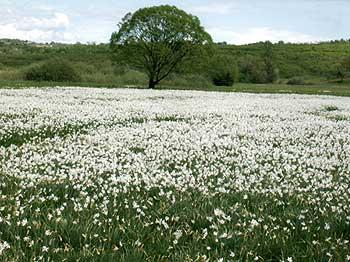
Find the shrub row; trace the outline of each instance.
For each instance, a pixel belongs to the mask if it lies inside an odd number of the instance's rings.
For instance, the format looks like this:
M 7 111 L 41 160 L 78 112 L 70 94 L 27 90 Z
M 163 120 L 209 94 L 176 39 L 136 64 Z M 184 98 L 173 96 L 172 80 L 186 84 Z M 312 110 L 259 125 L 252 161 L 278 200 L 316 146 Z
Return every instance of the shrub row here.
M 25 79 L 32 81 L 42 81 L 63 82 L 76 82 L 81 80 L 81 78 L 75 70 L 68 62 L 59 60 L 50 60 L 42 64 L 33 66 L 25 73 Z
M 238 61 L 238 65 L 232 58 L 225 56 L 214 56 L 208 63 L 204 73 L 200 74 L 192 74 L 186 75 L 178 74 L 174 74 L 163 82 L 167 85 L 191 86 L 196 85 L 208 86 L 210 83 L 217 86 L 232 86 L 235 82 L 252 83 L 264 83 L 273 82 L 278 79 L 278 70 L 274 69 L 269 73 L 264 68 L 264 63 L 254 60 L 248 58 L 243 61 Z M 55 59 L 31 66 L 24 74 L 25 80 L 36 81 L 69 82 L 76 82 L 80 81 L 101 83 L 110 82 L 131 85 L 143 85 L 147 83 L 147 76 L 140 72 L 129 69 L 120 73 L 115 65 L 105 65 L 105 72 L 98 70 L 93 66 L 82 64 L 74 64 L 74 68 L 69 61 Z M 292 77 L 286 83 L 289 85 L 306 85 L 305 81 L 303 77 Z

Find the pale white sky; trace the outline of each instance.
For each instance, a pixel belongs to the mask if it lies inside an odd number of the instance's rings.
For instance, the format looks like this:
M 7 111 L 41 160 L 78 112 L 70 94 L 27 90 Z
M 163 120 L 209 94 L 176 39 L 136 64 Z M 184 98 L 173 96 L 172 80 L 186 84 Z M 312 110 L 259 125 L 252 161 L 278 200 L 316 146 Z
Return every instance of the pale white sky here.
M 52 41 L 63 42 L 108 42 L 112 32 L 117 30 L 117 24 L 125 14 L 146 6 L 165 4 L 175 5 L 199 17 L 206 29 L 216 42 L 226 41 L 235 44 L 241 44 L 269 40 L 275 42 L 282 40 L 288 42 L 312 42 L 342 38 L 349 39 L 350 35 L 349 27 L 350 23 L 350 0 L 215 0 L 162 1 L 152 0 L 142 1 L 130 0 L 124 1 L 114 0 L 84 1 L 80 0 L 0 0 L 0 38 L 15 38 L 40 42 L 48 42 Z

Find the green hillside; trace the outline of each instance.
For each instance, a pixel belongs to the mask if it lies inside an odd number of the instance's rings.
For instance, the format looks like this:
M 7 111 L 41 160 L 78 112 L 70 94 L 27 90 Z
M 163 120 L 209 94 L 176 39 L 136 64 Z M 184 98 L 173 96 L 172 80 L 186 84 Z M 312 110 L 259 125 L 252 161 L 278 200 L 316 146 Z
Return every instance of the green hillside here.
M 293 44 L 281 42 L 273 45 L 273 57 L 277 67 L 280 71 L 281 77 L 288 78 L 295 76 L 308 76 L 324 78 L 333 78 L 337 67 L 344 57 L 350 56 L 350 41 L 335 41 L 333 42 L 327 42 L 315 44 Z M 222 45 L 222 52 L 232 55 L 238 60 L 245 56 L 249 55 L 261 57 L 263 56 L 264 48 L 264 43 L 253 44 L 240 46 L 228 45 Z
M 147 78 L 143 73 L 119 67 L 117 62 L 112 60 L 112 56 L 108 44 L 61 44 L 57 43 L 39 44 L 26 41 L 4 39 L 0 41 L 0 81 L 24 81 L 25 72 L 32 67 L 45 61 L 55 59 L 65 60 L 80 74 L 82 82 L 95 84 L 143 85 L 147 82 Z M 338 66 L 344 58 L 350 56 L 350 41 L 345 40 L 313 44 L 293 44 L 280 42 L 271 46 L 273 64 L 279 70 L 279 83 L 293 77 L 302 77 L 311 82 L 322 82 L 335 79 Z M 265 43 L 259 43 L 239 46 L 222 43 L 216 45 L 216 52 L 232 59 L 239 67 L 248 61 L 256 65 L 263 61 L 265 52 Z M 164 84 L 169 85 L 212 85 L 207 78 L 206 68 L 197 71 L 190 70 L 172 75 Z

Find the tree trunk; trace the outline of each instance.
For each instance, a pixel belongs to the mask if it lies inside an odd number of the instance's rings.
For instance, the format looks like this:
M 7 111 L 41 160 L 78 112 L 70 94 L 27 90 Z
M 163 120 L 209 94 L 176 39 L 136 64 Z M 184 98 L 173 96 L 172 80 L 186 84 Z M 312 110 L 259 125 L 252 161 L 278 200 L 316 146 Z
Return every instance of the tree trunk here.
M 156 83 L 153 79 L 150 79 L 149 82 L 149 88 L 151 89 L 155 89 Z

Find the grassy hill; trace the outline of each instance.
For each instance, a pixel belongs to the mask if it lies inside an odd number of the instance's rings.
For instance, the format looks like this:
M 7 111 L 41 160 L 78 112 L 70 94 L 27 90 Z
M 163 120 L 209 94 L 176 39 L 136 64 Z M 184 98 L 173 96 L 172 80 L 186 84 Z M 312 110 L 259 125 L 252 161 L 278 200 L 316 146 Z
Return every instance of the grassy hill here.
M 68 61 L 74 67 L 81 77 L 83 83 L 108 85 L 145 85 L 147 82 L 147 78 L 143 73 L 131 70 L 123 70 L 113 61 L 108 44 L 62 44 L 56 43 L 40 44 L 26 41 L 3 39 L 0 42 L 0 81 L 23 81 L 25 72 L 31 67 L 54 58 Z M 345 40 L 313 44 L 300 44 L 280 43 L 272 45 L 273 61 L 279 71 L 281 82 L 286 79 L 297 76 L 301 76 L 310 81 L 318 83 L 334 79 L 336 71 L 338 65 L 344 57 L 350 56 L 350 42 Z M 263 59 L 264 53 L 264 43 L 260 43 L 237 46 L 235 45 L 217 44 L 217 52 L 230 57 L 239 65 L 246 60 L 258 61 Z M 162 84 L 173 86 L 186 86 L 201 85 L 207 87 L 211 86 L 211 82 L 207 79 L 205 69 L 200 72 L 196 72 L 178 73 L 173 75 L 166 81 Z
M 335 41 L 333 42 L 328 42 L 313 44 L 293 44 L 281 42 L 273 45 L 273 58 L 277 67 L 280 71 L 281 77 L 288 78 L 295 76 L 302 76 L 318 78 L 333 78 L 337 67 L 344 57 L 350 56 L 350 41 Z M 264 43 L 257 43 L 242 46 L 226 45 L 222 45 L 222 52 L 233 56 L 238 60 L 243 57 L 248 55 L 262 57 L 264 50 Z

